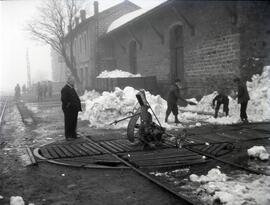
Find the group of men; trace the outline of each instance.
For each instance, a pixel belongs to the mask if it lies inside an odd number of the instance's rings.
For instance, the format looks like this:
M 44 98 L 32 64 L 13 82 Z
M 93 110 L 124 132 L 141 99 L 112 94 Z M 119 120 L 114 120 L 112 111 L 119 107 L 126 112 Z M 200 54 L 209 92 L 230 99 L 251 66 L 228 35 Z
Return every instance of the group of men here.
M 181 81 L 178 79 L 176 79 L 174 84 L 170 87 L 167 99 L 167 107 L 165 119 L 165 122 L 168 122 L 168 117 L 172 111 L 175 118 L 175 123 L 181 123 L 178 119 L 178 106 L 177 104 L 178 100 L 184 100 L 181 96 L 180 91 L 182 88 Z M 246 113 L 248 101 L 250 100 L 249 94 L 245 83 L 243 83 L 238 77 L 233 80 L 237 87 L 237 95 L 238 103 L 241 105 L 240 110 L 240 117 L 242 121 L 242 122 L 247 123 L 248 121 L 247 113 Z M 215 110 L 214 118 L 218 118 L 218 113 L 221 105 L 223 105 L 223 111 L 227 117 L 229 114 L 229 99 L 225 92 L 225 90 L 220 90 L 218 94 L 219 95 L 216 95 L 212 102 L 212 106 Z
M 79 97 L 74 88 L 75 80 L 71 75 L 67 81 L 66 85 L 62 88 L 61 93 L 62 109 L 64 113 L 65 131 L 65 136 L 67 140 L 77 139 L 76 131 L 77 123 L 78 112 L 82 111 L 81 104 Z M 167 108 L 166 112 L 165 121 L 167 124 L 169 115 L 173 112 L 174 118 L 174 123 L 180 123 L 178 116 L 178 103 L 177 105 L 178 100 L 184 100 L 180 93 L 181 88 L 182 90 L 182 85 L 180 79 L 176 79 L 173 85 L 170 87 L 167 98 Z M 240 118 L 244 123 L 248 122 L 248 118 L 246 112 L 248 102 L 250 98 L 248 92 L 246 85 L 238 77 L 233 80 L 237 87 L 238 93 L 237 92 L 238 103 L 241 104 L 240 113 Z M 221 90 L 217 96 L 213 100 L 212 104 L 215 110 L 214 118 L 217 118 L 219 109 L 222 104 L 223 106 L 223 110 L 228 117 L 229 111 L 229 99 L 227 95 Z
M 46 82 L 38 82 L 37 85 L 37 97 L 38 101 L 42 101 L 45 97 L 46 99 L 46 96 L 52 97 L 52 82 L 50 81 Z

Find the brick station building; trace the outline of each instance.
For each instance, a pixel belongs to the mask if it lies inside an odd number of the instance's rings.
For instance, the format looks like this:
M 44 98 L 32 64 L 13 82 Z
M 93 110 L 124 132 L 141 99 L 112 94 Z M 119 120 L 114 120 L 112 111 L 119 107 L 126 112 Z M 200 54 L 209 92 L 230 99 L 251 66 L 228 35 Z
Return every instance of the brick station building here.
M 84 83 L 84 87 L 94 88 L 95 76 L 103 70 L 110 70 L 119 69 L 148 76 L 156 76 L 160 92 L 165 93 L 170 83 L 176 78 L 181 78 L 185 85 L 187 96 L 195 97 L 204 95 L 222 86 L 229 88 L 232 86 L 232 79 L 237 75 L 246 81 L 255 73 L 261 73 L 263 65 L 270 64 L 270 4 L 266 1 L 199 1 L 169 0 L 149 10 L 141 9 L 127 0 L 118 5 L 98 14 L 97 8 L 94 17 L 84 20 L 72 31 L 75 36 L 75 55 L 79 73 Z M 83 53 L 84 46 L 77 47 L 85 44 L 85 53 Z

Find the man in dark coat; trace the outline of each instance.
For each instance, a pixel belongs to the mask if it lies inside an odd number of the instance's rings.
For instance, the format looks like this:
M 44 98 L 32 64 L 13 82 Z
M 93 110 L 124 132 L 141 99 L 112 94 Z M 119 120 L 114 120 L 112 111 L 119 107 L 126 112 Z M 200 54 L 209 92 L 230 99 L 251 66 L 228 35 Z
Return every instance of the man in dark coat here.
M 175 123 L 180 123 L 180 121 L 178 119 L 178 109 L 177 102 L 179 99 L 184 100 L 180 95 L 181 81 L 178 79 L 176 79 L 174 84 L 170 87 L 167 99 L 167 107 L 165 121 L 166 123 L 168 120 L 168 118 L 171 112 L 172 112 L 175 117 Z
M 227 95 L 226 96 L 224 92 L 222 89 L 214 99 L 213 98 L 212 105 L 215 110 L 215 114 L 214 117 L 217 118 L 218 114 L 218 112 L 221 104 L 222 105 L 223 103 L 223 113 L 224 111 L 227 117 L 229 113 L 229 99 Z
M 248 102 L 250 99 L 249 94 L 247 89 L 246 84 L 241 81 L 240 78 L 235 78 L 234 81 L 236 83 L 238 90 L 237 99 L 238 97 L 238 103 L 241 104 L 240 113 L 240 117 L 243 123 L 244 121 L 244 123 L 248 122 L 248 118 L 246 112 Z
M 77 137 L 76 131 L 77 123 L 78 112 L 83 110 L 81 108 L 81 103 L 79 97 L 76 92 L 74 88 L 75 81 L 73 77 L 71 76 L 70 76 L 67 81 L 66 85 L 62 88 L 61 93 L 62 109 L 64 113 L 65 127 L 65 136 L 67 140 L 73 139 Z

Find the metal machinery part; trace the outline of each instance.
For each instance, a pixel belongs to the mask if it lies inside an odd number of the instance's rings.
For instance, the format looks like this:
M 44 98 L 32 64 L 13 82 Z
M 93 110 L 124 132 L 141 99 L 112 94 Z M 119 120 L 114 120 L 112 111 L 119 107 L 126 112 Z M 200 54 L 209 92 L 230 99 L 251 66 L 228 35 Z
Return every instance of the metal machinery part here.
M 127 129 L 127 137 L 130 142 L 135 142 L 135 139 L 137 139 L 146 146 L 153 147 L 151 148 L 155 147 L 155 144 L 159 144 L 162 140 L 162 135 L 165 134 L 165 129 L 152 121 L 152 116 L 150 112 L 148 110 L 150 107 L 146 99 L 145 93 L 144 91 L 140 91 L 136 96 L 139 103 L 141 107 L 137 110 L 135 114 L 130 120 Z

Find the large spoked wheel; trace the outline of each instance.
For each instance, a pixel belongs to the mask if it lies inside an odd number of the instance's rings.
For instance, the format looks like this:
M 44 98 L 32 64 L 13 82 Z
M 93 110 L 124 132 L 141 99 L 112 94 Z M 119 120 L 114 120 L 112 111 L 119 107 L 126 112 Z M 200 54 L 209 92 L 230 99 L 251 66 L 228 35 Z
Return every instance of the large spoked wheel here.
M 135 140 L 138 140 L 139 136 L 139 131 L 141 122 L 140 115 L 136 115 L 130 119 L 127 129 L 127 137 L 130 142 L 135 142 Z M 135 114 L 137 114 L 141 112 L 141 111 L 140 107 L 136 112 Z

